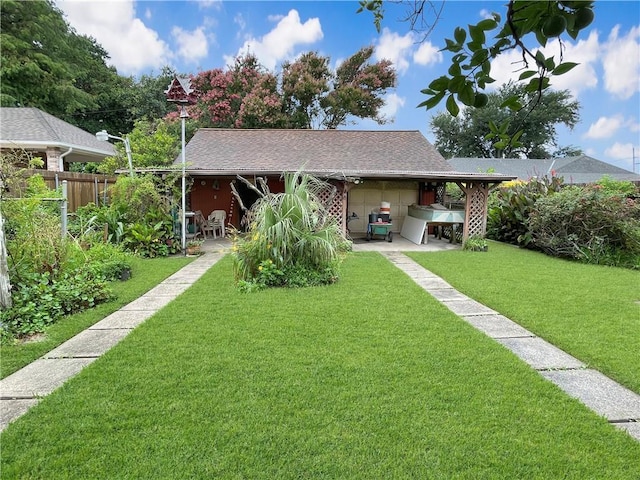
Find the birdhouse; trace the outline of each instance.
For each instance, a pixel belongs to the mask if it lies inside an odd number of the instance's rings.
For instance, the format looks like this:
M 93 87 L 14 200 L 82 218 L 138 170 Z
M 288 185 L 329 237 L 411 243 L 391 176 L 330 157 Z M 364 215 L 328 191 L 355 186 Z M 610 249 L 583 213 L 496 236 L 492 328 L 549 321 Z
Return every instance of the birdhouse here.
M 183 77 L 175 77 L 164 92 L 167 98 L 167 101 L 183 104 L 195 103 L 195 90 L 191 87 L 191 83 L 190 79 Z

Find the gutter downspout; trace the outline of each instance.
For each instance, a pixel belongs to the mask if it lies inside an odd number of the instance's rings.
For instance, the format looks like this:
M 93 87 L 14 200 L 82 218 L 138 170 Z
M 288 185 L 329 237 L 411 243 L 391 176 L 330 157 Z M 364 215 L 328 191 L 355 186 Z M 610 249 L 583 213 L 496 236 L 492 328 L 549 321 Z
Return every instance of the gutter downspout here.
M 64 157 L 73 152 L 73 147 L 69 147 L 69 150 L 59 156 L 59 171 L 64 171 L 64 165 L 63 161 Z

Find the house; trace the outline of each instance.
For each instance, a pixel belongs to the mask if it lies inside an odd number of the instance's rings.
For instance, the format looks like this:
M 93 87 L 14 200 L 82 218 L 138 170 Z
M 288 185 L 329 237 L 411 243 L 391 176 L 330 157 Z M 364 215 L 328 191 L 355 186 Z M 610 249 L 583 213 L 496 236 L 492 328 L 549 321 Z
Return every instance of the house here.
M 596 182 L 606 175 L 615 180 L 640 183 L 640 175 L 585 155 L 547 159 L 523 159 L 517 158 L 513 159 L 497 158 L 453 158 L 448 161 L 456 169 L 468 171 L 485 172 L 494 171 L 516 176 L 518 179 L 525 180 L 535 177 L 551 176 L 552 172 L 557 176 L 563 177 L 566 184 L 584 184 Z
M 115 155 L 116 151 L 110 143 L 98 141 L 94 135 L 55 117 L 37 108 L 27 107 L 1 107 L 0 112 L 0 147 L 2 151 L 11 150 L 25 151 L 34 156 L 40 157 L 45 161 L 46 169 L 50 171 L 64 171 L 69 169 L 64 166 L 71 162 L 100 162 L 106 157 Z
M 489 189 L 501 182 L 516 177 L 494 173 L 466 173 L 456 171 L 423 136 L 419 131 L 285 130 L 199 129 L 185 147 L 186 171 L 193 182 L 188 200 L 188 208 L 193 211 L 199 210 L 205 215 L 214 210 L 226 210 L 229 223 L 240 227 L 242 215 L 231 188 L 232 181 L 244 205 L 249 206 L 257 199 L 256 193 L 235 178 L 239 174 L 255 184 L 257 176 L 266 178 L 271 192 L 281 191 L 283 187 L 281 179 L 283 172 L 303 171 L 324 179 L 336 188 L 337 193 L 328 207 L 331 213 L 338 218 L 344 229 L 354 234 L 364 234 L 368 226 L 369 213 L 378 212 L 382 204 L 389 208 L 394 230 L 400 232 L 411 205 L 445 204 L 445 186 L 449 181 L 458 184 L 466 194 L 465 207 L 464 237 L 475 234 L 484 234 L 486 227 L 486 202 Z M 174 165 L 181 165 L 180 155 Z

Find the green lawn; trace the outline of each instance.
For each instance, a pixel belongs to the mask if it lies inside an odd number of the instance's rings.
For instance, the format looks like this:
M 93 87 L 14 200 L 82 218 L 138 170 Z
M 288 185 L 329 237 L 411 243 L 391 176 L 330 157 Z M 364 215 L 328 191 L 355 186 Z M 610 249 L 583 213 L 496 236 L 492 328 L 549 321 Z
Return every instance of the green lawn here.
M 626 269 L 581 264 L 557 259 L 535 252 L 500 243 L 491 242 L 487 253 L 468 252 L 408 253 L 410 257 L 446 280 L 460 291 L 503 314 L 538 335 L 636 392 L 640 392 L 640 297 L 640 272 Z
M 360 253 L 348 257 L 340 283 L 327 287 L 240 294 L 231 283 L 231 258 L 225 257 L 171 304 L 133 331 L 128 337 L 6 429 L 2 436 L 2 478 L 101 478 L 164 479 L 183 478 L 258 479 L 328 478 L 337 479 L 635 479 L 640 468 L 640 444 L 556 388 L 506 350 L 455 316 L 378 253 Z
M 95 308 L 65 318 L 48 329 L 42 341 L 22 344 L 0 346 L 0 378 L 3 378 L 23 367 L 77 334 L 139 297 L 169 276 L 193 260 L 187 257 L 170 257 L 166 258 L 146 259 L 134 258 L 132 265 L 132 278 L 125 282 L 111 282 L 110 287 L 116 296 L 114 300 L 100 305 Z

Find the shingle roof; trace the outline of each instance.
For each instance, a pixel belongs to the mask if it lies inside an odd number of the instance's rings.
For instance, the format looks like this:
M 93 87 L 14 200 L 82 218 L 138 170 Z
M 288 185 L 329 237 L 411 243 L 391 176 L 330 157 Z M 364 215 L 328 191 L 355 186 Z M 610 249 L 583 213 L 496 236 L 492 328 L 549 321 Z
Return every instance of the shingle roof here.
M 191 174 L 260 174 L 286 172 L 301 170 L 326 176 L 339 176 L 408 177 L 423 178 L 431 176 L 455 175 L 454 170 L 419 131 L 376 131 L 338 130 L 200 129 L 188 143 L 185 152 L 188 169 Z M 178 164 L 182 161 L 180 155 L 174 163 Z
M 520 179 L 524 180 L 534 177 L 550 176 L 552 171 L 557 175 L 564 178 L 565 183 L 580 184 L 596 182 L 606 175 L 618 180 L 626 180 L 640 183 L 640 175 L 585 155 L 550 159 L 529 159 L 481 158 L 453 158 L 448 161 L 454 168 L 480 172 L 493 171 L 516 176 Z
M 36 108 L 28 107 L 2 107 L 0 111 L 0 144 L 6 148 L 18 147 L 25 148 L 44 148 L 48 146 L 66 149 L 73 147 L 75 151 L 91 156 L 102 157 L 114 155 L 115 151 L 111 143 L 98 141 L 94 135 Z

